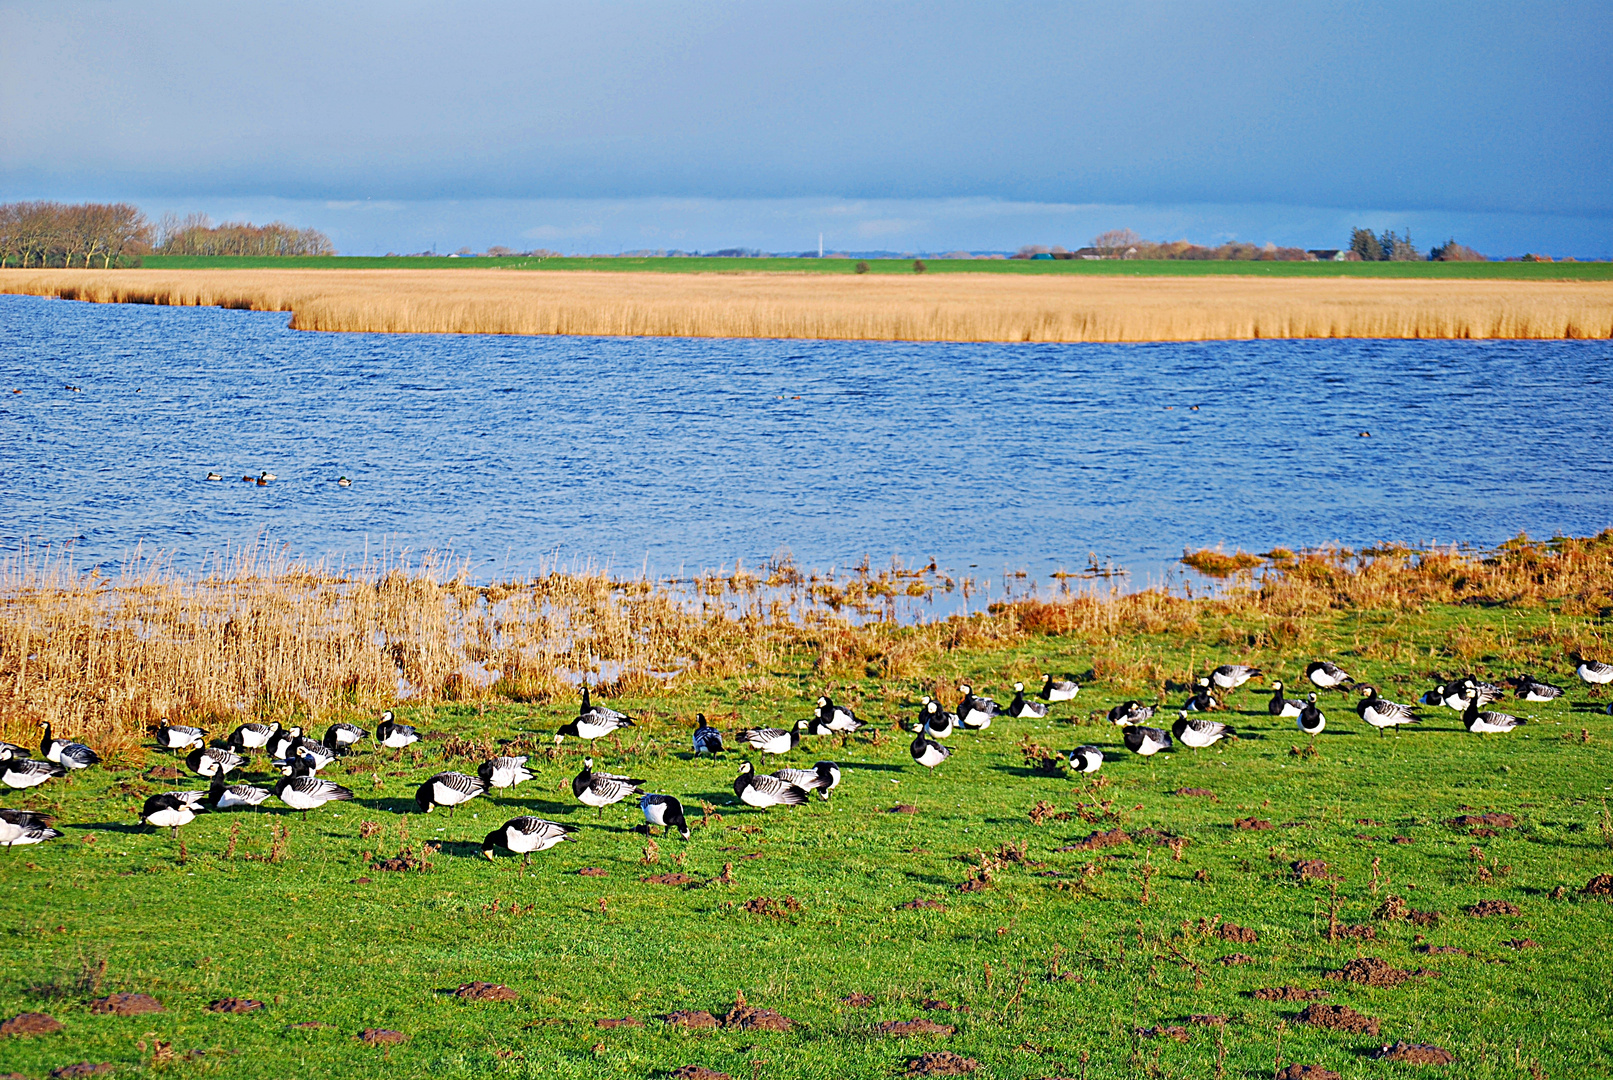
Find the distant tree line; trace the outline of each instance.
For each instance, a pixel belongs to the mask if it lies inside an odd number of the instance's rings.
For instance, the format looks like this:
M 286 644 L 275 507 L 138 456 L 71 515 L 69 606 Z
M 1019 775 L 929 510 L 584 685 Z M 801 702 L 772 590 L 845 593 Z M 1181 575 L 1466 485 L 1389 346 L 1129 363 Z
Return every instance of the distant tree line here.
M 336 254 L 336 249 L 327 235 L 313 228 L 299 228 L 277 221 L 260 227 L 244 222 L 228 222 L 215 226 L 206 214 L 193 214 L 182 217 L 166 213 L 156 227 L 155 253 L 165 255 L 279 257 L 290 256 L 323 256 Z
M 1334 251 L 1283 247 L 1270 243 L 1261 245 L 1245 242 L 1230 242 L 1212 247 L 1194 244 L 1184 240 L 1162 243 L 1146 240 L 1131 229 L 1108 230 L 1092 238 L 1088 246 L 1071 251 L 1061 246 L 1027 245 L 1010 258 L 1027 259 L 1038 257 L 1063 258 L 1271 261 L 1314 261 L 1333 257 Z M 1452 239 L 1434 248 L 1425 256 L 1412 242 L 1409 231 L 1403 237 L 1388 229 L 1378 236 L 1366 228 L 1353 229 L 1349 246 L 1342 254 L 1347 261 L 1486 261 L 1486 257 Z
M 0 267 L 109 267 L 129 264 L 150 249 L 154 231 L 139 208 L 127 203 L 101 204 L 62 204 L 48 200 L 0 204 Z

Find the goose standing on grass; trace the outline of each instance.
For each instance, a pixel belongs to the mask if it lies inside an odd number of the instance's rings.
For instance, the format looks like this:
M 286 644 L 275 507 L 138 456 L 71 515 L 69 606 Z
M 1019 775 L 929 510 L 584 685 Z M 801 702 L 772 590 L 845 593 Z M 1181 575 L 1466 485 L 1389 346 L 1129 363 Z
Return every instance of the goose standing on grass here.
M 19 745 L 0 740 L 0 762 L 10 761 L 14 759 L 27 758 L 31 756 L 31 750 Z
M 246 759 L 230 750 L 212 747 L 205 747 L 193 751 L 185 760 L 187 766 L 201 778 L 210 778 L 216 776 L 224 776 L 245 764 Z
M 1267 709 L 1269 714 L 1277 718 L 1297 718 L 1304 707 L 1304 702 L 1285 697 L 1284 684 L 1279 680 L 1274 680 L 1272 686 L 1272 696 L 1268 703 Z
M 43 720 L 39 725 L 43 730 L 41 749 L 42 756 L 61 765 L 69 771 L 84 769 L 101 762 L 101 757 L 94 750 L 83 744 L 53 737 L 51 723 Z
M 620 712 L 592 702 L 589 688 L 585 683 L 583 687 L 581 704 L 578 717 L 557 729 L 557 735 L 577 737 L 588 741 L 612 734 L 621 728 L 636 726 L 634 718 Z
M 1501 734 L 1508 733 L 1527 722 L 1524 719 L 1504 713 L 1489 711 L 1481 711 L 1478 692 L 1470 686 L 1468 704 L 1463 716 L 1464 727 L 1472 734 Z
M 1524 674 L 1511 680 L 1514 686 L 1514 695 L 1519 700 L 1537 703 L 1550 702 L 1562 696 L 1565 692 L 1562 687 L 1540 681 L 1529 674 Z
M 534 778 L 533 774 L 526 768 L 527 756 L 497 756 L 481 764 L 478 768 L 478 775 L 490 789 L 502 789 L 511 788 Z
M 1508 689 L 1498 684 L 1480 681 L 1474 676 L 1468 676 L 1456 686 L 1458 702 L 1454 707 L 1457 711 L 1465 711 L 1467 702 L 1465 689 L 1472 688 L 1477 691 L 1481 708 L 1485 705 L 1502 701 Z
M 1045 718 L 1048 711 L 1048 706 L 1041 702 L 1026 700 L 1023 683 L 1017 682 L 1014 684 L 1015 696 L 1008 707 L 1007 713 L 1010 717 L 1018 719 L 1027 718 Z
M 837 731 L 826 722 L 815 715 L 806 721 L 805 734 L 813 736 L 829 736 L 843 733 Z
M 750 762 L 744 761 L 732 786 L 735 794 L 747 805 L 761 809 L 782 805 L 804 805 L 808 800 L 808 794 L 797 786 L 767 774 L 756 774 Z
M 1071 751 L 1069 756 L 1072 769 L 1078 773 L 1089 774 L 1098 772 L 1101 768 L 1104 760 L 1103 753 L 1100 748 L 1090 745 L 1083 745 Z
M 273 794 L 288 807 L 301 813 L 304 819 L 308 810 L 318 808 L 329 802 L 350 800 L 354 797 L 352 791 L 330 780 L 312 775 L 305 763 L 298 762 L 292 775 L 281 780 L 274 787 Z
M 1073 700 L 1079 693 L 1080 687 L 1076 682 L 1066 679 L 1054 680 L 1051 675 L 1043 673 L 1044 685 L 1038 695 L 1046 702 L 1059 702 Z
M 1214 687 L 1224 692 L 1239 688 L 1252 678 L 1264 675 L 1260 668 L 1244 665 L 1224 664 L 1217 667 L 1209 676 Z
M 545 851 L 565 841 L 576 841 L 571 835 L 572 827 L 531 816 L 519 816 L 509 820 L 485 837 L 480 854 L 491 862 L 495 857 L 495 852 L 501 850 L 513 854 L 523 854 L 522 869 L 523 876 L 532 853 Z
M 1605 686 L 1613 682 L 1613 664 L 1603 663 L 1579 655 L 1576 673 L 1581 680 L 1593 687 Z
M 161 719 L 155 734 L 156 742 L 164 749 L 175 752 L 204 745 L 205 733 L 201 728 L 174 724 L 173 726 L 166 717 Z
M 0 808 L 0 821 L 19 826 L 33 826 L 48 827 L 53 825 L 55 820 L 52 815 L 42 812 L 21 810 L 6 808 Z
M 920 720 L 912 730 L 919 733 L 928 724 L 929 733 L 933 738 L 946 739 L 956 730 L 958 716 L 941 708 L 939 703 L 926 696 L 922 699 Z
M 974 695 L 971 685 L 963 684 L 959 688 L 962 699 L 957 710 L 959 721 L 962 726 L 975 730 L 984 730 L 990 727 L 993 718 L 1001 712 L 1001 706 L 992 698 Z
M 1321 660 L 1310 663 L 1306 669 L 1306 675 L 1315 686 L 1322 689 L 1343 688 L 1354 681 L 1348 672 L 1329 660 Z
M 1358 687 L 1363 697 L 1357 704 L 1357 712 L 1365 722 L 1378 729 L 1381 737 L 1387 728 L 1420 722 L 1421 717 L 1409 706 L 1381 698 L 1377 688 L 1369 684 Z
M 704 714 L 697 714 L 697 725 L 692 738 L 693 750 L 696 756 L 707 753 L 711 754 L 713 758 L 724 750 L 721 732 L 708 724 Z
M 65 776 L 67 769 L 58 763 L 40 759 L 26 758 L 12 758 L 0 763 L 0 782 L 13 789 L 23 789 L 35 787 L 51 779 Z
M 302 736 L 302 730 L 300 725 L 276 730 L 266 742 L 264 748 L 271 758 L 283 760 L 291 756 L 292 750 Z
M 299 760 L 307 763 L 312 772 L 317 773 L 336 759 L 337 751 L 325 747 L 322 743 L 304 736 L 295 740 L 289 748 L 287 760 Z
M 375 730 L 375 737 L 378 744 L 386 748 L 400 751 L 418 741 L 420 736 L 414 727 L 396 722 L 392 710 L 386 710 Z
M 808 721 L 802 719 L 793 727 L 788 729 L 766 728 L 741 730 L 735 733 L 736 739 L 763 753 L 778 755 L 789 753 L 799 745 L 801 734 L 808 726 Z
M 222 775 L 214 775 L 205 802 L 212 810 L 221 811 L 244 807 L 256 809 L 272 794 L 269 790 L 246 784 L 226 786 Z
M 921 729 L 910 746 L 910 755 L 916 763 L 932 771 L 946 760 L 952 753 L 952 749 L 931 738 L 927 727 Z
M 827 801 L 830 797 L 830 793 L 840 784 L 841 772 L 837 764 L 829 761 L 818 761 L 811 770 L 795 769 L 778 769 L 771 774 L 782 781 L 795 785 L 805 791 L 817 791 L 821 799 Z
M 227 746 L 243 754 L 267 748 L 271 739 L 280 731 L 280 724 L 276 721 L 267 723 L 253 722 L 240 724 L 226 739 Z
M 487 785 L 482 779 L 457 772 L 442 772 L 431 777 L 417 788 L 415 802 L 421 812 L 430 813 L 437 805 L 452 809 L 486 793 Z
M 1144 706 L 1139 702 L 1132 699 L 1114 707 L 1109 710 L 1108 717 L 1109 721 L 1117 726 L 1124 726 L 1144 723 L 1153 717 L 1155 710 L 1150 706 Z
M 675 796 L 657 793 L 643 795 L 638 804 L 645 818 L 647 835 L 656 825 L 666 829 L 676 829 L 684 841 L 688 841 L 692 833 L 686 821 L 683 806 Z
M 322 745 L 327 749 L 337 753 L 344 753 L 360 741 L 368 736 L 368 732 L 358 726 L 345 722 L 337 722 L 328 727 L 321 741 Z
M 59 838 L 62 833 L 47 825 L 28 822 L 18 823 L 0 815 L 0 845 L 8 848 L 39 843 Z
M 1314 691 L 1308 694 L 1307 701 L 1296 720 L 1296 726 L 1301 732 L 1313 737 L 1324 730 L 1326 722 L 1325 717 L 1317 704 L 1318 696 Z
M 593 771 L 594 759 L 587 757 L 582 770 L 572 781 L 572 789 L 575 797 L 585 805 L 594 807 L 599 814 L 605 807 L 621 801 L 631 795 L 643 795 L 641 779 Z
M 1189 718 L 1186 712 L 1182 711 L 1171 730 L 1177 740 L 1194 749 L 1203 749 L 1211 746 L 1223 738 L 1229 736 L 1237 737 L 1234 729 L 1222 722 L 1199 718 Z
M 1189 698 L 1184 707 L 1187 711 L 1209 712 L 1221 709 L 1221 703 L 1212 692 L 1209 677 L 1201 677 L 1196 682 L 1196 692 Z
M 169 828 L 171 838 L 177 835 L 178 828 L 196 819 L 197 806 L 181 796 L 185 793 L 167 792 L 152 795 L 145 800 L 140 816 L 141 823 L 157 828 Z
M 1123 737 L 1125 746 L 1132 752 L 1145 757 L 1151 756 L 1172 746 L 1172 740 L 1170 734 L 1158 728 L 1132 725 L 1125 728 Z
M 850 708 L 835 704 L 828 695 L 818 697 L 815 716 L 831 730 L 838 733 L 854 733 L 865 725 Z

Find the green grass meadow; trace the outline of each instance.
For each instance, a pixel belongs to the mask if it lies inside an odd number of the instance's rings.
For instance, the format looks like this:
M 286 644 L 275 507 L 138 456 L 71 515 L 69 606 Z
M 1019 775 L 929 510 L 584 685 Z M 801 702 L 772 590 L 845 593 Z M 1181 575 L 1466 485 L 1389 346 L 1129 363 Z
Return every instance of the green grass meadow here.
M 986 732 L 953 735 L 954 756 L 932 776 L 911 762 L 904 727 L 916 713 L 920 682 L 814 676 L 809 655 L 726 682 L 684 683 L 666 697 L 616 703 L 647 719 L 625 738 L 546 751 L 572 706 L 497 702 L 401 707 L 399 716 L 433 735 L 400 756 L 357 753 L 324 771 L 358 796 L 302 818 L 281 810 L 204 814 L 175 840 L 134 823 L 145 794 L 206 783 L 144 778 L 167 757 L 127 758 L 4 800 L 57 814 L 64 839 L 0 854 L 0 915 L 6 934 L 0 1018 L 43 1010 L 66 1025 L 60 1034 L 0 1038 L 0 1070 L 37 1078 L 74 1061 L 112 1062 L 119 1077 L 660 1077 L 693 1063 L 742 1078 L 895 1077 L 924 1051 L 947 1049 L 976 1060 L 982 1077 L 1269 1077 L 1277 1063 L 1318 1064 L 1348 1077 L 1602 1077 L 1613 1071 L 1613 904 L 1579 892 L 1592 875 L 1613 871 L 1611 717 L 1532 630 L 1599 617 L 1480 607 L 1429 607 L 1417 613 L 1344 612 L 1319 618 L 1305 647 L 1221 648 L 1163 633 L 1115 640 L 1110 650 L 1164 664 L 1168 687 L 1093 683 L 1042 721 L 999 720 Z M 1329 727 L 1313 744 L 1246 687 L 1227 717 L 1246 737 L 1211 749 L 1134 758 L 1101 713 L 1128 696 L 1164 697 L 1167 727 L 1192 675 L 1224 661 L 1257 662 L 1298 691 L 1306 660 L 1329 655 L 1397 701 L 1414 701 L 1438 673 L 1533 674 L 1571 688 L 1560 703 L 1495 705 L 1535 720 L 1510 736 L 1469 736 L 1452 710 L 1425 707 L 1422 726 L 1383 737 L 1356 718 L 1351 697 L 1324 694 Z M 763 812 L 737 805 L 730 786 L 742 755 L 691 761 L 688 740 L 697 709 L 724 729 L 804 718 L 825 686 L 877 725 L 878 736 L 806 740 L 787 762 L 839 761 L 845 777 L 830 802 Z M 482 753 L 467 743 L 528 737 L 537 780 L 451 812 L 414 813 L 413 788 L 441 768 L 473 772 Z M 596 813 L 573 800 L 568 783 L 586 753 L 685 801 L 694 836 L 645 838 L 632 802 Z M 952 651 L 947 672 L 1006 703 L 1014 680 L 1090 669 L 1093 657 L 1071 639 L 1039 635 L 1011 648 Z M 520 862 L 478 858 L 481 836 L 520 812 L 577 825 L 577 841 Z M 1332 990 L 1329 1000 L 1382 1021 L 1378 1038 L 1296 1025 L 1301 1004 L 1253 1000 L 1251 990 L 1287 985 Z M 794 1031 L 683 1030 L 657 1019 L 675 1009 L 727 1012 L 738 996 L 796 1020 Z M 1323 977 L 1358 955 L 1441 973 L 1382 990 Z M 1097 778 L 1048 775 L 1027 765 L 1039 746 L 1063 752 L 1087 742 L 1107 750 Z M 1401 1039 L 1450 1049 L 1457 1062 L 1438 1069 L 1375 1062 L 1368 1052 Z M 86 1001 L 111 992 L 149 992 L 167 1011 L 128 1018 L 90 1013 Z M 921 1016 L 957 1027 L 952 1036 L 882 1037 L 873 1025 Z M 1371 917 L 1390 895 L 1442 916 L 1434 927 Z M 467 1002 L 444 992 L 477 979 L 517 990 L 515 1002 Z M 428 841 L 430 870 L 387 872 L 371 863 Z M 1450 820 L 1487 811 L 1514 815 L 1516 824 L 1479 837 Z M 266 1008 L 243 1016 L 210 1013 L 207 1003 L 228 996 L 261 999 Z M 1470 917 L 1463 908 L 1491 898 L 1516 904 L 1519 916 Z M 355 1038 L 371 1026 L 404 1032 L 407 1043 L 377 1048 Z M 1120 828 L 1130 841 L 1096 851 L 1077 848 L 1090 834 Z M 1225 941 L 1210 931 L 1215 919 L 1255 930 L 1256 942 Z M 1299 860 L 1324 860 L 1332 880 L 1298 880 Z M 1334 924 L 1371 926 L 1375 939 L 1328 938 Z M 1160 1025 L 1185 1025 L 1187 1041 L 1137 1034 Z M 641 879 L 680 871 L 699 884 L 675 887 Z M 290 829 L 281 861 L 270 861 L 272 829 Z M 1192 1014 L 1222 1014 L 1225 1028 L 1189 1024 Z M 990 887 L 960 891 L 986 862 Z M 600 1028 L 595 1021 L 627 1017 L 640 1026 Z M 1491 642 L 1459 658 L 1452 642 Z M 765 896 L 771 914 L 744 910 Z

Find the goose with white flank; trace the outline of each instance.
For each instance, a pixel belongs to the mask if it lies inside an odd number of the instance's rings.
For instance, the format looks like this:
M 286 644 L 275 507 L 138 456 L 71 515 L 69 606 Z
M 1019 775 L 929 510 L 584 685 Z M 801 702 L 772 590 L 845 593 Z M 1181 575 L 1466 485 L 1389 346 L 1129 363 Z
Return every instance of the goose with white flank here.
M 502 789 L 511 788 L 534 778 L 533 774 L 526 768 L 527 756 L 519 756 L 498 756 L 482 763 L 478 768 L 478 775 L 490 789 Z
M 1152 706 L 1145 706 L 1134 700 L 1129 700 L 1111 708 L 1108 713 L 1108 720 L 1117 726 L 1123 726 L 1141 724 L 1152 718 L 1155 711 Z
M 1403 725 L 1420 723 L 1421 717 L 1409 706 L 1382 698 L 1375 686 L 1368 684 L 1357 687 L 1362 696 L 1356 707 L 1359 715 L 1368 724 L 1378 729 L 1381 737 L 1386 729 Z
M 41 812 L 4 808 L 0 808 L 0 821 L 19 826 L 33 826 L 48 827 L 54 824 L 54 819 L 52 815 Z
M 439 805 L 452 809 L 486 793 L 488 784 L 479 777 L 474 777 L 458 772 L 443 772 L 434 775 L 419 786 L 414 801 L 421 812 L 429 813 Z
M 1189 711 L 1207 712 L 1219 710 L 1223 707 L 1212 691 L 1209 677 L 1200 677 L 1196 682 L 1196 690 L 1183 707 Z
M 31 750 L 19 745 L 0 740 L 0 762 L 8 761 L 21 758 L 27 758 L 31 756 Z
M 811 770 L 797 769 L 779 769 L 774 771 L 772 775 L 783 781 L 794 785 L 806 791 L 817 791 L 821 799 L 826 801 L 830 798 L 830 794 L 839 784 L 841 777 L 841 771 L 836 763 L 828 761 L 818 761 Z
M 67 770 L 64 766 L 47 760 L 17 757 L 0 762 L 0 782 L 13 789 L 24 789 L 38 786 L 52 779 L 64 776 Z
M 1002 711 L 1000 705 L 994 700 L 988 697 L 974 695 L 971 685 L 963 684 L 958 688 L 962 697 L 957 710 L 959 722 L 962 726 L 975 730 L 984 730 L 989 728 L 994 717 Z
M 185 793 L 167 792 L 152 795 L 145 800 L 140 815 L 140 821 L 155 828 L 169 828 L 171 837 L 177 836 L 178 828 L 195 820 L 198 806 L 183 797 Z
M 480 854 L 491 862 L 495 857 L 495 852 L 500 850 L 513 854 L 523 854 L 522 869 L 523 876 L 532 853 L 545 851 L 565 841 L 576 841 L 571 835 L 572 827 L 531 816 L 521 816 L 510 819 L 485 837 Z
M 789 753 L 799 745 L 801 734 L 808 727 L 808 721 L 802 719 L 793 727 L 788 729 L 766 728 L 741 730 L 735 733 L 736 739 L 763 753 L 777 755 Z
M 376 725 L 375 738 L 379 746 L 400 751 L 418 741 L 420 736 L 415 727 L 395 722 L 393 711 L 387 710 L 382 715 L 381 721 Z
M 757 774 L 749 761 L 742 762 L 733 786 L 734 793 L 747 805 L 761 809 L 782 805 L 796 806 L 805 804 L 808 800 L 807 792 L 798 787 L 769 774 Z
M 1306 675 L 1314 685 L 1322 689 L 1343 688 L 1354 681 L 1348 672 L 1329 660 L 1321 660 L 1310 663 L 1306 669 Z
M 1177 740 L 1194 749 L 1208 748 L 1227 736 L 1237 737 L 1235 730 L 1225 723 L 1197 717 L 1189 718 L 1186 712 L 1182 711 L 1171 730 Z
M 1274 680 L 1272 686 L 1272 696 L 1268 703 L 1267 709 L 1269 714 L 1277 718 L 1296 718 L 1304 707 L 1304 702 L 1292 699 L 1286 698 L 1284 685 L 1281 680 Z
M 594 807 L 599 814 L 605 807 L 621 801 L 631 795 L 643 795 L 642 780 L 618 775 L 593 771 L 594 759 L 587 757 L 582 770 L 572 781 L 572 789 L 575 797 L 585 805 Z
M 353 724 L 346 722 L 337 722 L 328 727 L 321 741 L 325 748 L 338 753 L 344 753 L 363 739 L 368 737 L 368 732 Z
M 219 811 L 241 808 L 257 808 L 270 796 L 271 791 L 248 784 L 241 784 L 226 786 L 222 775 L 214 775 L 205 802 L 212 810 Z
M 1514 695 L 1519 700 L 1537 703 L 1550 702 L 1564 695 L 1564 688 L 1538 680 L 1528 673 L 1510 680 L 1514 687 Z
M 621 712 L 591 702 L 590 688 L 585 683 L 578 717 L 557 729 L 557 735 L 563 737 L 568 736 L 591 740 L 610 735 L 623 727 L 635 726 L 635 719 Z
M 1613 664 L 1596 661 L 1579 655 L 1577 661 L 1576 673 L 1581 680 L 1593 687 L 1605 686 L 1613 682 Z
M 1125 728 L 1123 738 L 1126 748 L 1132 752 L 1145 757 L 1151 756 L 1172 746 L 1171 734 L 1161 729 L 1134 725 Z
M 921 729 L 910 746 L 910 754 L 914 762 L 932 771 L 946 760 L 953 753 L 952 749 L 931 738 L 927 727 Z
M 916 733 L 923 731 L 927 728 L 930 736 L 939 739 L 946 739 L 956 730 L 957 722 L 956 715 L 941 709 L 939 703 L 925 696 L 922 700 L 921 716 L 918 723 L 911 729 Z
M 1419 703 L 1426 706 L 1435 707 L 1447 705 L 1446 697 L 1449 684 L 1442 683 L 1421 695 Z
M 1500 734 L 1509 733 L 1517 727 L 1526 723 L 1525 719 L 1503 713 L 1491 711 L 1481 711 L 1478 694 L 1475 688 L 1469 687 L 1468 705 L 1463 716 L 1464 727 L 1472 734 Z
M 350 800 L 354 797 L 352 791 L 330 780 L 312 775 L 306 764 L 297 762 L 292 775 L 280 780 L 273 789 L 273 794 L 288 807 L 301 813 L 304 819 L 308 810 L 319 808 L 329 802 Z
M 854 733 L 866 725 L 851 709 L 834 703 L 828 695 L 818 697 L 815 717 L 831 730 L 838 733 Z
M 714 757 L 724 751 L 721 731 L 709 725 L 703 714 L 697 714 L 697 726 L 693 734 L 692 743 L 694 752 L 696 756 L 709 753 Z
M 1102 767 L 1104 760 L 1103 752 L 1097 746 L 1085 745 L 1075 748 L 1069 755 L 1072 769 L 1079 773 L 1089 774 L 1098 772 Z
M 271 739 L 280 732 L 280 725 L 276 720 L 267 723 L 251 722 L 241 724 L 227 737 L 226 742 L 230 748 L 244 754 L 267 748 Z
M 827 736 L 839 734 L 843 734 L 832 727 L 826 722 L 815 715 L 806 720 L 805 734 L 813 736 Z
M 32 823 L 15 823 L 0 816 L 0 845 L 8 848 L 39 843 L 59 838 L 64 834 L 47 825 Z
M 1048 705 L 1042 702 L 1027 700 L 1025 695 L 1023 683 L 1018 682 L 1014 684 L 1015 696 L 1007 708 L 1007 713 L 1010 717 L 1018 719 L 1029 718 L 1044 718 L 1048 711 Z
M 1296 720 L 1296 726 L 1301 732 L 1313 737 L 1325 729 L 1326 720 L 1318 705 L 1318 696 L 1314 691 L 1307 695 L 1307 701 Z
M 1051 675 L 1043 673 L 1044 685 L 1038 695 L 1046 702 L 1059 702 L 1073 700 L 1079 693 L 1080 687 L 1076 682 L 1066 679 L 1055 680 Z
M 224 776 L 246 764 L 246 759 L 230 750 L 212 747 L 205 747 L 193 751 L 185 759 L 187 766 L 201 778 L 210 778 L 216 776 Z
M 691 832 L 686 820 L 682 804 L 675 796 L 657 793 L 644 794 L 638 803 L 646 822 L 645 828 L 647 835 L 656 826 L 666 829 L 676 829 L 684 841 L 690 840 Z
M 39 726 L 43 729 L 41 748 L 42 756 L 51 761 L 57 762 L 69 771 L 85 769 L 101 762 L 101 756 L 84 744 L 53 737 L 51 723 L 47 721 L 41 721 Z
M 302 737 L 302 730 L 300 726 L 294 726 L 275 731 L 266 742 L 264 748 L 272 759 L 282 760 L 291 756 L 292 749 Z
M 302 736 L 293 741 L 288 750 L 286 760 L 291 761 L 300 760 L 307 763 L 311 771 L 317 773 L 336 759 L 338 752 L 328 748 L 322 743 L 306 736 Z
M 1262 670 L 1256 667 L 1238 664 L 1223 664 L 1214 669 L 1210 676 L 1213 686 L 1219 690 L 1226 691 L 1237 689 L 1253 678 L 1263 675 Z
M 205 739 L 205 732 L 197 727 L 171 724 L 167 718 L 162 718 L 155 733 L 156 742 L 162 748 L 174 752 L 204 745 Z

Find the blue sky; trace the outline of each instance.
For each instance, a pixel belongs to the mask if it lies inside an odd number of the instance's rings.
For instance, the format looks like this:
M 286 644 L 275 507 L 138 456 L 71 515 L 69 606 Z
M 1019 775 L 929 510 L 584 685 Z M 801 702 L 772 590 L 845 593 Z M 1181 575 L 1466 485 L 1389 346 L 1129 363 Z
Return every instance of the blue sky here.
M 1613 4 L 1445 3 L 869 4 L 626 3 L 136 4 L 0 2 L 0 198 L 129 198 L 152 211 L 202 209 L 216 216 L 282 217 L 328 229 L 344 252 L 542 246 L 571 251 L 742 246 L 779 250 L 836 249 L 952 250 L 1082 243 L 1099 229 L 1127 226 L 1153 238 L 1336 246 L 1351 223 L 1409 229 L 1423 245 L 1452 235 L 1488 252 L 1613 255 Z

